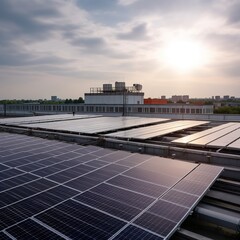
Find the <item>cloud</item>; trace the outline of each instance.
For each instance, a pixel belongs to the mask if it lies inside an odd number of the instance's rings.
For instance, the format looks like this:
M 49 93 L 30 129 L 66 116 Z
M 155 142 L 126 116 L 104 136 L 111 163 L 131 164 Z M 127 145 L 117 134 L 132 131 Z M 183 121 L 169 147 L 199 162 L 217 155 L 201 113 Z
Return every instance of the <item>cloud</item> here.
M 240 22 L 240 2 L 238 1 L 236 1 L 230 8 L 229 13 L 229 17 L 228 19 L 229 23 L 234 24 L 239 24 Z
M 146 40 L 147 38 L 147 25 L 145 23 L 141 23 L 143 24 L 140 24 L 134 27 L 129 31 L 125 33 L 121 33 L 116 36 L 120 39 L 127 40 Z

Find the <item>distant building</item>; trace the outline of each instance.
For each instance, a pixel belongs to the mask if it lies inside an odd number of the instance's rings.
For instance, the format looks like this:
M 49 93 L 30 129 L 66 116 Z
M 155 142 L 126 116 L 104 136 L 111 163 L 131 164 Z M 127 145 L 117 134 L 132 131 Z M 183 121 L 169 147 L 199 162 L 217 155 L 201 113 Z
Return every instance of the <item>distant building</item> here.
M 224 97 L 223 95 L 223 100 L 229 100 L 230 98 L 230 96 L 229 95 L 225 95 Z
M 215 96 L 215 100 L 218 101 L 222 100 L 221 99 L 221 97 L 219 96 Z
M 184 96 L 180 95 L 173 95 L 171 99 L 173 103 L 174 102 L 175 103 L 183 101 L 181 102 L 188 102 L 189 100 L 189 95 L 182 95 Z
M 162 94 L 161 99 L 166 99 L 166 97 L 167 96 L 163 95 Z
M 183 95 L 182 98 L 183 103 L 184 102 L 188 102 L 189 100 L 189 95 Z
M 149 99 L 144 99 L 144 104 L 153 104 L 164 105 L 168 103 L 166 99 L 159 99 L 155 98 L 151 99 L 153 98 L 147 98 Z
M 92 88 L 90 89 L 90 93 L 85 93 L 85 104 L 143 104 L 144 102 L 144 93 L 140 91 L 142 90 L 142 85 L 138 84 L 133 84 L 133 86 L 129 87 L 125 87 L 125 82 L 115 82 L 115 87 L 112 86 L 112 84 L 103 84 L 103 88 Z
M 57 96 L 51 96 L 51 101 L 55 102 L 59 100 L 58 99 Z

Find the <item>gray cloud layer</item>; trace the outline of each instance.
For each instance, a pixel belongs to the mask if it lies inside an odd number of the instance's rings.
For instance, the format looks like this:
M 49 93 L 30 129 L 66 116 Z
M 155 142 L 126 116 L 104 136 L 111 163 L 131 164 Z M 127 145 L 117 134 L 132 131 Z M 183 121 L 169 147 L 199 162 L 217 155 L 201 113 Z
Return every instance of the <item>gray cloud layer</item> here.
M 4 88 L 13 90 L 23 79 L 32 83 L 40 80 L 34 76 L 40 74 L 44 78 L 56 81 L 64 76 L 68 84 L 72 82 L 81 82 L 81 86 L 85 86 L 82 92 L 78 92 L 74 86 L 71 89 L 73 95 L 81 95 L 88 90 L 89 85 L 98 86 L 104 82 L 104 77 L 108 81 L 139 81 L 146 84 L 145 89 L 149 96 L 158 94 L 157 88 L 161 89 L 161 81 L 156 80 L 169 78 L 170 86 L 179 80 L 179 76 L 165 69 L 162 60 L 158 55 L 162 54 L 164 43 L 171 38 L 178 38 L 178 35 L 186 35 L 202 41 L 209 50 L 213 53 L 212 62 L 204 68 L 197 71 L 199 74 L 188 76 L 199 82 L 200 75 L 209 78 L 209 82 L 219 78 L 231 79 L 231 83 L 239 81 L 240 43 L 240 2 L 236 0 L 164 0 L 160 1 L 152 0 L 71 0 L 67 1 L 59 0 L 0 0 L 0 83 L 4 83 L 0 91 L 0 98 L 18 98 L 3 90 Z M 166 86 L 164 94 L 179 94 Z M 229 84 L 229 92 L 236 95 L 236 88 Z M 200 86 L 196 86 L 197 91 L 189 94 L 198 94 Z M 59 93 L 64 94 L 64 90 L 58 89 Z M 47 95 L 51 94 L 52 89 L 50 87 Z M 12 79 L 8 84 L 7 78 Z

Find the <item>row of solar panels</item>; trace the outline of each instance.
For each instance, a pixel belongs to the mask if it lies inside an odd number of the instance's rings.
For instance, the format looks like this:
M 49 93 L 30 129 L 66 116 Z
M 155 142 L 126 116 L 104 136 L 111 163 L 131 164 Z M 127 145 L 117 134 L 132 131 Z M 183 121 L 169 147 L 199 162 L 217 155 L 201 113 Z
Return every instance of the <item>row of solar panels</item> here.
M 174 140 L 173 143 L 178 144 L 209 147 L 216 148 L 221 148 L 234 149 L 239 150 L 240 148 L 240 123 L 231 122 L 229 123 L 223 124 L 216 127 L 190 135 L 185 137 Z
M 5 133 L 0 133 L 0 209 L 1 213 L 0 224 L 0 239 L 52 239 L 132 239 L 136 240 L 149 239 L 168 239 L 187 216 L 220 174 L 224 168 L 202 164 L 197 164 L 121 151 L 114 151 L 93 146 L 82 146 L 27 136 Z
M 100 115 L 86 115 L 88 114 L 82 115 L 74 115 L 73 117 L 73 114 L 58 114 L 56 115 L 51 115 L 37 116 L 10 118 L 6 118 L 0 119 L 0 124 L 15 124 L 15 125 L 27 123 L 40 123 L 45 122 L 60 121 L 65 120 L 63 121 L 70 120 L 80 119 L 96 117 L 100 117 Z
M 23 124 L 18 122 L 18 125 L 30 128 L 38 128 L 46 130 L 71 131 L 69 132 L 86 133 L 93 134 L 103 132 L 131 127 L 144 125 L 148 124 L 162 122 L 170 119 L 151 118 L 129 117 L 98 117 L 96 118 L 83 118 L 74 120 L 74 121 L 70 120 L 54 122 L 34 123 L 34 124 L 29 123 Z
M 159 136 L 162 136 L 171 133 L 190 128 L 208 123 L 207 121 L 201 121 L 183 120 L 179 120 L 181 121 L 176 121 L 165 123 L 163 123 L 151 126 L 138 128 L 133 129 L 129 130 L 115 132 L 113 133 L 107 134 L 104 136 L 108 136 L 122 138 L 128 138 L 143 139 L 147 139 Z

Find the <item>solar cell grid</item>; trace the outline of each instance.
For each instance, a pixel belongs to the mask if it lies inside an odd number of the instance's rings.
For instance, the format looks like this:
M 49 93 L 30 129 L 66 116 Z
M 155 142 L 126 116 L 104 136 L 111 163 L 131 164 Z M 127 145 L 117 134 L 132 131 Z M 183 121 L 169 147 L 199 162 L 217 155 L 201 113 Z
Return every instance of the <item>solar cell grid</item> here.
M 37 177 L 31 174 L 27 173 L 20 175 L 16 177 L 14 177 L 10 179 L 4 180 L 0 182 L 0 192 L 2 192 L 2 191 L 10 189 L 19 185 L 22 184 L 32 181 L 37 179 Z
M 156 215 L 147 212 L 145 213 L 144 213 L 138 218 L 134 221 L 134 224 L 147 229 L 156 233 L 164 237 L 171 233 L 171 232 L 174 228 L 176 225 L 176 223 L 172 221 L 166 219 Z
M 141 209 L 135 207 L 125 203 L 116 200 L 111 198 L 106 197 L 102 195 L 99 195 L 90 191 L 82 194 L 74 198 L 76 200 L 80 202 L 101 210 L 112 215 L 127 221 L 129 221 L 132 219 L 141 212 Z
M 163 240 L 163 238 L 146 231 L 138 227 L 131 225 L 130 225 L 122 231 L 115 237 L 112 239 L 117 240 Z
M 124 226 L 126 223 L 110 216 L 71 200 L 69 200 L 54 208 L 47 211 L 35 217 L 39 220 L 58 230 L 67 236 L 73 239 L 107 239 Z
M 105 166 L 109 164 L 108 162 L 104 162 L 100 160 L 93 160 L 89 161 L 83 164 L 86 165 L 98 168 Z
M 91 171 L 95 169 L 95 168 L 88 166 L 82 165 L 78 165 L 80 166 L 73 167 L 66 170 L 61 171 L 57 173 L 51 175 L 47 177 L 47 178 L 57 182 L 59 183 L 63 183 L 80 176 Z
M 128 157 L 124 159 L 120 160 L 117 161 L 117 165 L 118 164 L 126 166 L 133 167 L 150 159 L 151 157 L 152 159 L 152 156 L 139 154 L 133 154 Z
M 116 200 L 120 202 L 122 202 L 140 209 L 144 209 L 145 208 L 154 201 L 154 198 L 148 197 L 140 194 L 116 187 L 115 187 L 104 183 L 100 185 L 90 190 L 90 191 L 102 196 Z
M 36 235 L 38 239 L 44 239 L 59 240 L 64 239 L 55 233 L 44 227 L 32 220 L 28 219 L 28 220 L 22 222 L 17 225 L 7 229 L 7 232 L 12 236 L 19 240 L 24 240 L 28 239 L 28 240 L 32 239 L 36 239 Z
M 182 192 L 175 190 L 171 190 L 165 194 L 162 198 L 164 200 L 165 200 L 169 202 L 175 203 L 189 208 L 195 204 L 199 198 L 197 196 L 183 192 Z
M 7 236 L 7 235 L 2 232 L 0 232 L 0 239 L 3 240 L 11 240 L 11 238 Z
M 189 209 L 185 207 L 177 205 L 173 203 L 162 200 L 159 200 L 147 211 L 153 214 L 164 218 L 172 221 L 178 223 L 188 211 Z
M 158 197 L 164 193 L 168 188 L 163 186 L 157 185 L 139 180 L 128 177 L 126 176 L 121 175 L 117 176 L 108 181 L 107 182 L 107 183 L 127 189 L 148 195 L 154 197 Z
M 23 171 L 16 169 L 5 169 L 7 170 L 3 170 L 0 175 L 0 181 L 8 179 L 13 177 L 24 173 Z
M 0 172 L 5 170 L 9 169 L 9 167 L 2 164 L 0 164 Z M 0 159 L 0 161 L 1 161 L 1 160 Z
M 124 175 L 135 178 L 140 180 L 149 182 L 154 184 L 158 184 L 164 186 L 169 187 L 171 186 L 178 181 L 178 178 L 173 176 L 155 172 L 143 169 L 137 168 L 133 168 L 124 173 Z

